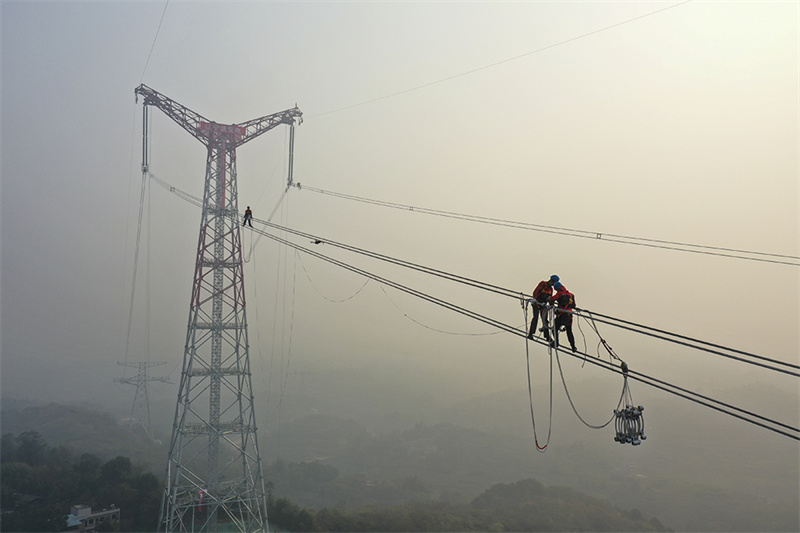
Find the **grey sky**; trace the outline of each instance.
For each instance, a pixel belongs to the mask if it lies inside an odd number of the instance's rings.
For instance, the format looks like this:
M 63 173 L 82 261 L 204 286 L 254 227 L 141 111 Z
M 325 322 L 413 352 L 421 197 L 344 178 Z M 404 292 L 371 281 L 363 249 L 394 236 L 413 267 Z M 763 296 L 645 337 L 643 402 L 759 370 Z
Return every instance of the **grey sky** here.
M 2 395 L 32 398 L 130 404 L 129 391 L 111 382 L 124 358 L 140 180 L 141 104 L 135 104 L 133 90 L 141 82 L 220 123 L 239 122 L 299 105 L 306 119 L 297 130 L 295 180 L 317 188 L 445 210 L 602 232 L 798 256 L 798 2 L 690 2 L 644 17 L 673 4 L 660 2 L 369 3 L 169 3 L 146 71 L 145 66 L 164 8 L 163 2 L 2 2 L 2 6 Z M 349 202 L 291 189 L 275 220 L 326 237 L 529 293 L 539 280 L 557 272 L 583 307 L 785 361 L 798 362 L 798 268 L 483 226 Z M 438 330 L 484 333 L 488 327 L 389 290 L 390 300 L 374 282 L 346 303 L 328 302 L 353 296 L 365 280 L 308 257 L 281 256 L 277 246 L 262 238 L 246 268 L 251 355 L 262 389 L 268 387 L 267 369 L 335 361 L 418 365 L 492 388 L 522 386 L 524 345 L 512 336 L 467 337 L 438 334 L 407 319 L 404 313 Z M 164 360 L 174 380 L 182 357 L 199 211 L 155 185 L 150 191 L 128 360 Z M 710 391 L 751 380 L 794 391 L 797 382 L 611 330 L 606 338 L 632 367 L 684 386 Z M 278 128 L 238 151 L 239 203 L 266 219 L 285 184 L 286 131 Z M 176 187 L 201 196 L 205 149 L 157 110 L 152 110 L 151 171 Z M 522 324 L 520 307 L 383 266 L 363 266 L 512 324 Z M 496 63 L 500 64 L 396 96 L 385 97 Z M 145 337 L 145 318 L 150 322 L 149 354 Z M 577 381 L 598 379 L 586 370 Z

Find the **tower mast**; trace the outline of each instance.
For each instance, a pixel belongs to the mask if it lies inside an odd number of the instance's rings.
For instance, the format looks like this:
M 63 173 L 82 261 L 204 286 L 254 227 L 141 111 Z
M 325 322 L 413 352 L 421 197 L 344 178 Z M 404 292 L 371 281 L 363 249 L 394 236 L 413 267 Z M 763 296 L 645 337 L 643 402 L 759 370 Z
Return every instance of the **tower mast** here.
M 129 422 L 129 431 L 133 431 L 134 425 L 139 425 L 150 440 L 155 440 L 151 424 L 149 402 L 147 390 L 147 381 L 153 381 L 168 382 L 168 379 L 164 377 L 154 377 L 148 376 L 147 369 L 151 367 L 166 364 L 165 362 L 118 362 L 119 365 L 124 366 L 138 368 L 137 378 L 114 378 L 114 382 L 136 385 L 136 390 L 130 417 Z
M 281 124 L 292 125 L 303 116 L 297 107 L 238 124 L 221 124 L 211 121 L 148 87 L 141 84 L 134 93 L 144 98 L 144 106 L 155 106 L 207 147 L 207 157 L 202 211 L 182 370 L 169 451 L 159 527 L 167 531 L 217 531 L 218 523 L 242 532 L 268 531 L 265 487 L 258 444 L 249 354 L 236 177 L 236 148 Z

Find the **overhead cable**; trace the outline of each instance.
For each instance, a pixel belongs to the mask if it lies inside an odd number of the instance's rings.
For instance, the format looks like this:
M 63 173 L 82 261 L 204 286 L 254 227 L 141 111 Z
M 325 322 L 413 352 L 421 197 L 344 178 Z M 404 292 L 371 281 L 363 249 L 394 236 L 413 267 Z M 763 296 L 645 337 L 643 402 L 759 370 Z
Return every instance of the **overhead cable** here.
M 800 378 L 800 366 L 775 359 L 723 346 L 620 319 L 583 309 L 575 309 L 574 314 L 625 330 L 641 334 L 701 351 L 735 360 Z M 517 300 L 520 296 L 520 292 L 493 284 L 454 274 L 415 263 L 324 238 L 313 234 L 296 230 L 267 221 L 254 218 L 253 220 L 265 227 L 270 227 L 277 230 L 305 238 L 309 240 L 355 253 L 452 281 Z M 201 207 L 202 200 L 177 189 L 166 182 L 150 174 L 161 186 L 182 198 Z
M 796 377 L 800 377 L 800 366 L 786 362 L 699 340 L 685 336 L 641 325 L 628 321 L 613 318 L 583 309 L 576 308 L 573 313 L 576 316 L 583 316 L 595 321 L 676 344 L 757 366 Z M 741 354 L 756 360 L 751 360 L 740 356 Z M 601 316 L 607 319 L 596 318 Z
M 800 266 L 800 257 L 789 255 L 712 246 L 631 236 L 517 221 L 461 213 L 378 200 L 325 190 L 309 186 L 304 184 L 301 189 L 321 194 L 369 204 L 442 217 L 513 228 L 589 239 L 693 253 L 794 266 Z
M 252 229 L 277 242 L 360 275 L 364 276 L 444 308 L 493 326 L 508 333 L 527 338 L 526 328 L 521 329 L 447 301 L 372 273 L 270 233 L 260 228 Z M 630 372 L 630 378 L 681 397 L 790 438 L 800 441 L 800 429 L 708 397 L 668 383 L 643 374 Z M 620 373 L 623 372 L 611 363 L 577 351 L 574 353 L 564 352 L 573 357 L 613 372 Z M 547 346 L 545 341 L 538 339 L 532 341 Z
M 507 63 L 563 45 L 613 29 L 682 5 L 690 2 L 693 0 L 686 0 L 682 2 L 665 7 L 619 22 L 541 47 L 534 50 L 452 75 L 406 89 L 357 103 L 308 116 L 309 118 L 322 116 L 362 106 L 420 90 L 429 87 Z
M 800 366 L 735 349 L 729 348 L 719 345 L 623 320 L 616 319 L 582 309 L 577 309 L 572 313 L 578 316 L 584 316 L 606 324 L 713 354 L 740 361 L 774 371 L 800 377 Z M 267 222 L 262 222 L 264 226 L 356 253 L 453 281 L 515 299 L 519 299 L 520 293 L 514 290 L 447 272 L 334 241 L 325 239 L 315 235 Z M 599 316 L 608 318 L 595 318 Z
M 508 333 L 527 338 L 526 328 L 515 327 L 426 293 L 372 273 L 270 233 L 261 227 L 251 229 L 279 243 L 373 280 L 444 308 L 474 319 Z M 800 440 L 799 429 L 713 399 L 640 373 L 630 372 L 630 378 L 692 401 L 796 440 Z M 610 362 L 577 351 L 568 355 L 613 372 L 619 373 L 622 371 Z M 265 227 L 270 227 L 306 238 L 314 236 L 267 222 L 254 219 Z M 474 280 L 442 272 L 442 277 L 477 286 L 482 285 Z M 518 299 L 519 293 L 487 284 L 483 284 L 494 288 L 493 292 L 513 294 Z M 608 324 L 638 332 L 642 331 L 608 321 Z M 178 190 L 167 185 L 161 180 L 156 181 L 177 195 Z M 429 273 L 441 272 L 419 265 L 415 266 Z M 546 346 L 548 344 L 539 338 L 532 341 Z M 193 197 L 184 193 L 179 196 L 190 201 Z M 334 244 L 334 242 L 315 239 L 321 243 Z M 393 258 L 399 265 L 405 262 Z M 383 254 L 376 254 L 372 257 L 380 258 Z M 352 252 L 359 249 L 350 246 Z M 696 346 L 690 346 L 699 349 L 703 349 Z
M 800 378 L 800 366 L 795 364 L 770 358 L 696 339 L 686 336 L 612 317 L 592 311 L 576 308 L 575 316 L 585 316 L 602 323 L 660 339 L 710 353 L 719 355 L 790 375 Z M 773 367 L 763 362 L 785 367 L 795 371 Z M 738 354 L 758 360 L 752 361 L 733 355 Z M 725 353 L 718 350 L 724 350 L 731 353 Z
M 597 313 L 584 309 L 575 309 L 574 314 L 612 326 L 691 348 L 800 378 L 800 366 L 766 357 L 677 334 Z M 454 274 L 397 258 L 331 240 L 312 234 L 296 230 L 267 221 L 253 218 L 264 227 L 270 227 L 280 231 L 306 238 L 312 241 L 341 249 L 456 282 L 517 300 L 520 296 L 519 291 L 501 287 L 497 285 Z M 202 201 L 198 198 L 172 187 L 166 182 L 150 174 L 161 186 L 182 198 L 201 207 Z
M 169 2 L 168 0 L 165 3 L 153 41 L 141 76 L 140 83 L 142 83 L 150 61 L 163 21 Z

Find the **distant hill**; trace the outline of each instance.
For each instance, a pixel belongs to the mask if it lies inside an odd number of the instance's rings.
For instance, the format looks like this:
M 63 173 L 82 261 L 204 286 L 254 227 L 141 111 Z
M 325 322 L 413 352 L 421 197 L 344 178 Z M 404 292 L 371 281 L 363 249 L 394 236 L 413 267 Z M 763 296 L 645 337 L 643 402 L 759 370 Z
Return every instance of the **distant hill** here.
M 66 405 L 53 403 L 37 406 L 26 406 L 4 400 L 0 414 L 0 429 L 3 434 L 10 433 L 17 435 L 29 431 L 36 431 L 52 446 L 63 445 L 68 446 L 81 453 L 91 453 L 105 460 L 121 455 L 130 458 L 132 462 L 146 467 L 153 472 L 160 473 L 166 466 L 166 451 L 164 447 L 146 438 L 142 435 L 128 430 L 119 420 L 109 413 L 84 407 Z
M 267 477 L 276 497 L 285 497 L 304 507 L 319 509 L 349 502 L 350 511 L 363 504 L 395 505 L 399 502 L 425 499 L 444 504 L 467 505 L 490 486 L 514 484 L 523 479 L 535 479 L 550 487 L 567 487 L 622 509 L 639 509 L 644 517 L 657 517 L 665 526 L 679 530 L 706 531 L 798 531 L 797 488 L 789 483 L 783 497 L 764 494 L 764 487 L 788 476 L 775 473 L 782 468 L 790 473 L 797 470 L 796 446 L 794 455 L 784 459 L 786 443 L 720 418 L 701 419 L 669 407 L 665 400 L 658 405 L 660 417 L 648 418 L 659 422 L 646 443 L 638 448 L 616 445 L 609 435 L 607 447 L 577 442 L 555 442 L 547 454 L 536 454 L 530 434 L 517 434 L 502 426 L 501 411 L 512 403 L 499 395 L 495 413 L 489 404 L 464 406 L 464 413 L 480 412 L 486 417 L 485 428 L 467 427 L 452 423 L 421 423 L 404 429 L 376 431 L 356 419 L 324 414 L 296 416 L 279 426 L 262 430 L 259 439 Z M 28 406 L 3 401 L 2 434 L 38 431 L 52 446 L 62 444 L 109 459 L 123 454 L 161 477 L 166 460 L 165 448 L 128 431 L 118 418 L 97 409 L 56 404 Z M 760 439 L 761 453 L 749 453 L 748 439 Z M 286 464 L 326 465 L 289 468 L 274 464 L 277 458 Z M 575 418 L 556 413 L 557 421 Z M 714 449 L 715 442 L 727 442 L 724 448 Z M 702 419 L 704 432 L 693 430 Z M 448 419 L 459 420 L 456 408 Z M 747 463 L 736 460 L 746 454 Z M 717 471 L 716 465 L 732 466 Z M 744 472 L 751 476 L 741 481 Z
M 609 502 L 595 498 L 566 487 L 547 487 L 535 479 L 527 479 L 510 484 L 499 484 L 492 487 L 477 497 L 471 504 L 471 508 L 491 510 L 498 516 L 502 517 L 503 530 L 510 531 L 668 531 L 656 517 L 647 521 L 639 509 L 624 511 L 613 507 Z
M 496 485 L 469 504 L 454 505 L 444 502 L 424 501 L 433 495 L 424 484 L 408 476 L 402 465 L 389 466 L 384 474 L 406 476 L 396 482 L 367 482 L 367 478 L 358 479 L 318 462 L 284 465 L 280 462 L 267 469 L 267 477 L 279 483 L 274 492 L 293 487 L 292 496 L 307 501 L 309 495 L 330 500 L 332 508 L 354 494 L 364 497 L 359 506 L 349 511 L 324 509 L 313 513 L 323 531 L 332 530 L 331 516 L 340 526 L 346 522 L 348 530 L 363 531 L 384 530 L 388 527 L 409 531 L 437 531 L 536 530 L 667 531 L 657 519 L 646 520 L 639 510 L 623 511 L 606 502 L 566 488 L 547 487 L 532 479 L 509 485 Z M 129 456 L 144 466 L 165 455 L 159 447 L 122 427 L 112 415 L 83 407 L 52 404 L 40 406 L 15 405 L 2 411 L 3 433 L 19 434 L 31 431 L 39 433 L 49 446 L 68 446 L 80 454 L 91 453 L 103 458 Z M 458 465 L 458 457 L 442 462 L 446 457 L 435 451 L 456 437 L 463 439 L 468 449 L 478 443 L 476 452 L 480 453 L 488 441 L 479 432 L 443 425 L 430 428 L 421 425 L 406 433 L 400 451 L 411 445 L 405 458 L 421 459 L 424 466 L 446 472 Z M 348 423 L 323 417 L 312 417 L 302 428 L 316 431 L 316 437 L 329 442 L 330 431 L 337 428 L 342 432 L 335 441 L 343 455 L 353 456 L 368 452 L 367 462 L 377 466 L 388 458 L 380 452 L 386 442 L 372 437 L 354 422 Z M 368 496 L 371 491 L 378 499 Z M 348 434 L 356 440 L 345 439 Z
M 374 434 L 356 421 L 316 414 L 290 421 L 262 440 L 264 450 L 280 449 L 284 461 L 332 464 L 346 475 L 360 474 L 376 494 L 384 480 L 399 480 L 401 485 L 418 489 L 411 496 L 425 495 L 436 500 L 464 505 L 488 486 L 516 483 L 519 479 L 536 478 L 551 486 L 568 486 L 621 508 L 640 509 L 644 515 L 657 517 L 669 528 L 696 531 L 796 531 L 799 525 L 796 503 L 788 493 L 783 501 L 750 494 L 751 486 L 733 485 L 725 488 L 703 483 L 701 475 L 691 479 L 662 467 L 661 472 L 614 462 L 613 455 L 581 443 L 559 445 L 556 452 L 540 455 L 533 451 L 531 439 L 497 431 L 482 431 L 449 424 L 420 424 L 410 429 L 382 434 Z M 312 485 L 314 490 L 301 490 L 297 485 L 289 486 L 276 477 L 275 492 L 307 507 L 317 508 L 346 500 L 334 490 L 325 492 L 318 478 Z M 649 451 L 646 444 L 636 450 L 615 445 L 621 454 Z M 687 461 L 695 461 L 692 450 L 682 447 L 675 450 L 689 456 Z M 751 458 L 772 468 L 769 455 Z
M 516 531 L 606 531 L 660 532 L 669 531 L 655 517 L 647 521 L 639 510 L 626 511 L 615 508 L 609 503 L 563 487 L 547 487 L 532 478 L 511 484 L 497 484 L 478 496 L 471 504 L 455 505 L 441 502 L 423 501 L 411 501 L 393 506 L 373 505 L 350 512 L 326 508 L 315 512 L 307 522 L 313 522 L 315 531 L 396 531 L 421 532 Z M 272 508 L 279 512 L 292 509 L 290 505 L 277 505 Z M 296 509 L 294 513 L 281 513 L 288 518 L 293 514 L 300 519 L 304 515 Z

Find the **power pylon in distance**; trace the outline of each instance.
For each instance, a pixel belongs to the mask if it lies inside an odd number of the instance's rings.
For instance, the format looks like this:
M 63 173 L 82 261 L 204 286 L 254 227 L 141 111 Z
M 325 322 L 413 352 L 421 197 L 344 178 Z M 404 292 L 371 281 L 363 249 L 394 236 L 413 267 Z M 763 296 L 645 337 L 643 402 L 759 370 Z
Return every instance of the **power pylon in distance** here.
M 147 369 L 156 366 L 166 364 L 166 362 L 119 362 L 118 365 L 129 367 L 138 368 L 137 376 L 134 378 L 114 378 L 113 382 L 118 382 L 137 386 L 129 420 L 128 431 L 133 431 L 135 426 L 140 426 L 150 440 L 155 440 L 154 437 L 151 424 L 149 402 L 147 390 L 147 381 L 169 382 L 166 377 L 152 377 L 148 376 Z
M 142 170 L 147 173 L 147 109 L 154 105 L 208 148 L 201 219 L 182 370 L 168 459 L 159 527 L 167 531 L 215 531 L 219 529 L 245 531 L 268 531 L 265 486 L 258 443 L 249 355 L 237 189 L 236 148 L 281 124 L 293 126 L 303 115 L 297 107 L 238 124 L 219 124 L 204 117 L 144 85 L 139 85 L 134 93 L 144 99 L 143 157 Z

